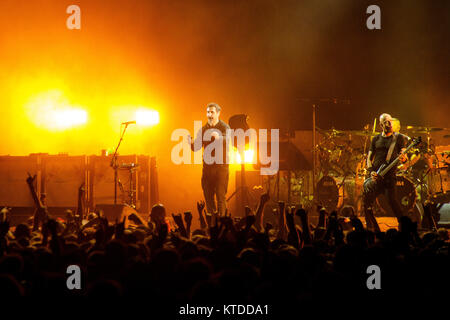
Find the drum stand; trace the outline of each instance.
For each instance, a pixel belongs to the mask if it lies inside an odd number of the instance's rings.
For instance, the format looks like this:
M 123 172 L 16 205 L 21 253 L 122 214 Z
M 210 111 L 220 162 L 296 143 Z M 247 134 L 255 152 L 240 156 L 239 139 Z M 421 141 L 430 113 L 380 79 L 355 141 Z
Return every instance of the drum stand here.
M 121 124 L 120 131 L 120 138 L 118 143 L 116 147 L 110 163 L 110 166 L 113 168 L 114 172 L 114 204 L 117 204 L 117 196 L 118 176 L 118 171 L 119 167 L 118 160 L 118 150 L 125 134 L 127 128 L 130 123 L 131 122 L 126 122 Z M 125 126 L 122 132 L 122 125 L 126 125 Z
M 136 207 L 135 198 L 136 190 L 134 185 L 133 184 L 133 178 L 134 174 L 136 171 L 139 164 L 131 163 L 129 164 L 123 164 L 118 168 L 120 169 L 129 171 L 129 187 L 128 192 L 129 204 L 128 202 L 127 204 L 125 200 L 124 203 L 131 207 L 135 209 Z M 123 194 L 125 191 L 122 184 L 119 178 L 119 185 Z

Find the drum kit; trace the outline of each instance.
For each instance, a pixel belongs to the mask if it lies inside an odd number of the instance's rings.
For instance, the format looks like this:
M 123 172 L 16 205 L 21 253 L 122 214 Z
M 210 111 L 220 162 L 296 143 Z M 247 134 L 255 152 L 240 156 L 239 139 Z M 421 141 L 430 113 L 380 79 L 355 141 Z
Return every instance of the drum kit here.
M 353 130 L 347 131 L 333 129 L 329 130 L 317 129 L 322 138 L 316 146 L 318 168 L 316 174 L 319 179 L 316 186 L 316 201 L 330 211 L 338 209 L 345 205 L 352 205 L 358 213 L 362 213 L 362 188 L 366 175 L 366 160 L 371 138 L 380 132 L 370 131 L 366 125 L 365 130 L 357 131 Z M 408 161 L 397 168 L 396 185 L 396 199 L 405 214 L 416 210 L 416 204 L 421 204 L 427 200 L 432 201 L 443 197 L 445 202 L 450 201 L 450 147 L 434 146 L 431 135 L 436 132 L 450 129 L 431 127 L 407 126 L 407 135 L 426 135 L 424 142 L 408 152 Z M 395 216 L 384 196 L 378 196 L 376 214 L 381 215 Z M 450 139 L 450 135 L 444 135 L 444 139 Z

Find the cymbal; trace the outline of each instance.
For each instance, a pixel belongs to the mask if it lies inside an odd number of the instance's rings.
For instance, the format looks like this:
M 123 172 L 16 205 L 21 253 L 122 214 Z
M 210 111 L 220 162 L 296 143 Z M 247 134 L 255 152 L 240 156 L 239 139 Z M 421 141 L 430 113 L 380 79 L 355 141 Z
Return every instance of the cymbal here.
M 322 134 L 332 136 L 340 136 L 345 135 L 345 131 L 337 130 L 333 128 L 333 129 L 326 130 L 316 127 L 318 131 Z
M 407 126 L 408 131 L 409 130 L 412 130 L 412 132 L 417 133 L 428 133 L 433 132 L 440 131 L 444 130 L 444 128 L 434 127 L 413 126 Z
M 348 131 L 349 134 L 360 136 L 374 136 L 379 134 L 381 132 L 362 131 L 364 130 L 358 131 L 359 130 L 354 130 L 352 131 Z

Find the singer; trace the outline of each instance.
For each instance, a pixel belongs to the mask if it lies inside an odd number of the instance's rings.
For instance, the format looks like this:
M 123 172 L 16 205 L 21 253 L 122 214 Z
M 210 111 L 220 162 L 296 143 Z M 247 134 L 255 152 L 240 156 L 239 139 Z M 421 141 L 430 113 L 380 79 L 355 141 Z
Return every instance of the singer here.
M 207 212 L 210 213 L 214 213 L 217 211 L 220 216 L 224 215 L 226 210 L 226 195 L 229 177 L 229 170 L 227 160 L 226 162 L 227 153 L 224 151 L 224 158 L 221 164 L 215 163 L 207 164 L 203 158 L 203 166 L 201 183 L 205 199 Z M 207 106 L 207 117 L 208 121 L 197 134 L 196 139 L 201 139 L 202 143 L 195 143 L 190 135 L 188 137 L 188 142 L 191 146 L 191 150 L 195 152 L 208 145 L 214 140 L 221 139 L 223 140 L 223 150 L 226 150 L 226 131 L 231 128 L 223 121 L 219 119 L 221 108 L 217 103 L 209 103 Z M 211 141 L 206 141 L 201 137 L 208 129 L 213 129 L 212 137 Z M 216 207 L 215 196 L 217 199 L 217 205 Z M 197 150 L 196 146 L 201 146 Z

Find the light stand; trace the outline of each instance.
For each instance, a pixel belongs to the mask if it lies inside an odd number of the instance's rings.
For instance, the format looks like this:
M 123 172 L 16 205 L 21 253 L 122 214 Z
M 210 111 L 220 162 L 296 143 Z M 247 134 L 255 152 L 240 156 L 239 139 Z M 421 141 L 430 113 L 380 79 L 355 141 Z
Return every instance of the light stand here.
M 251 196 L 246 183 L 245 170 L 245 146 L 242 151 L 238 149 L 237 141 L 233 141 L 233 144 L 239 152 L 241 159 L 241 185 L 235 189 L 235 191 L 228 197 L 227 202 L 240 192 L 241 198 L 240 205 L 240 209 L 245 213 L 245 206 L 249 205 L 249 200 Z M 229 125 L 232 130 L 242 129 L 244 132 L 250 128 L 247 122 L 248 118 L 246 114 L 238 114 L 233 116 L 229 120 Z

